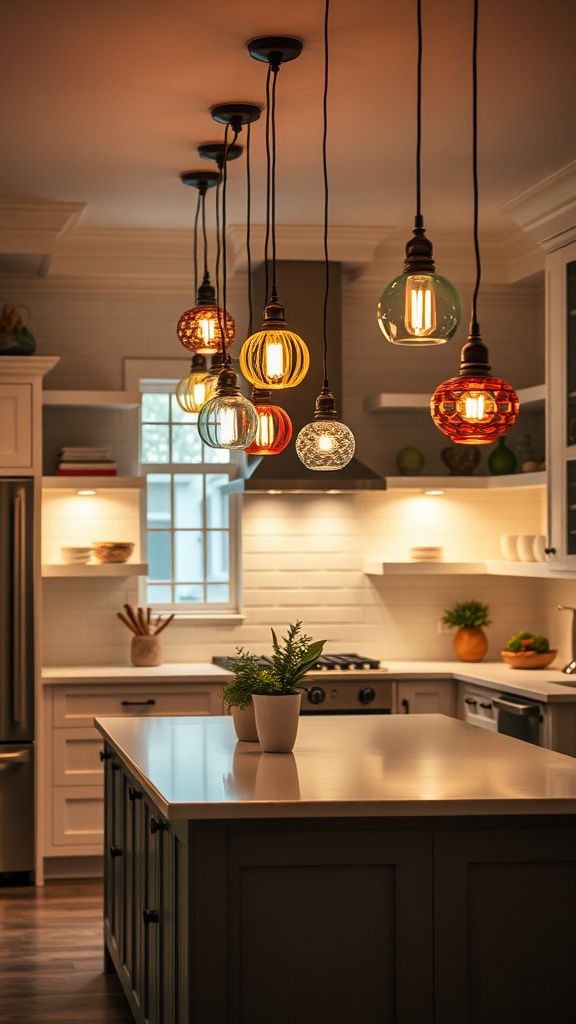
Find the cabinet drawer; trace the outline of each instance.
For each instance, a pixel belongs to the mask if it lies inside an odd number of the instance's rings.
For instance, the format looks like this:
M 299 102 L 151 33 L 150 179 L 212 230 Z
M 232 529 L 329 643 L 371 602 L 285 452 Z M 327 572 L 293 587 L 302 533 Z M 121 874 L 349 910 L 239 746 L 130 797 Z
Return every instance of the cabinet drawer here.
M 221 685 L 205 686 L 201 684 L 188 690 L 163 688 L 141 687 L 100 688 L 96 691 L 85 687 L 71 688 L 55 688 L 53 708 L 53 723 L 56 728 L 66 727 L 81 728 L 91 727 L 95 716 L 150 715 L 222 715 L 222 702 L 218 696 Z
M 53 743 L 53 782 L 55 786 L 88 786 L 101 785 L 103 777 L 103 766 L 99 756 L 103 748 L 102 736 L 93 728 L 55 729 Z
M 92 787 L 54 787 L 53 792 L 53 807 L 52 836 L 54 846 L 64 845 L 69 846 L 102 845 L 104 833 L 104 786 Z

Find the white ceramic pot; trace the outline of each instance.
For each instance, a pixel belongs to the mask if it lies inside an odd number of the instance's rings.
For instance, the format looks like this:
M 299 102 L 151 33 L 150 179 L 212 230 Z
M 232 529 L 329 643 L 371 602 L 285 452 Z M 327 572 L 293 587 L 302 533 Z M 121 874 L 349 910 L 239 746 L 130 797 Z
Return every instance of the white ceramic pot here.
M 258 741 L 258 734 L 256 724 L 253 703 L 245 709 L 240 709 L 236 707 L 231 708 L 235 731 L 238 740 L 251 742 Z
M 546 559 L 545 545 L 546 547 L 546 539 L 544 535 L 535 535 L 533 550 L 535 560 L 539 562 L 544 562 Z
M 535 535 L 519 535 L 517 541 L 517 550 L 520 561 L 525 562 L 531 562 L 535 560 L 534 549 Z
M 261 748 L 264 752 L 275 753 L 287 753 L 292 751 L 295 742 L 298 729 L 301 693 L 284 695 L 263 695 L 253 694 L 252 698 L 254 706 L 256 725 Z

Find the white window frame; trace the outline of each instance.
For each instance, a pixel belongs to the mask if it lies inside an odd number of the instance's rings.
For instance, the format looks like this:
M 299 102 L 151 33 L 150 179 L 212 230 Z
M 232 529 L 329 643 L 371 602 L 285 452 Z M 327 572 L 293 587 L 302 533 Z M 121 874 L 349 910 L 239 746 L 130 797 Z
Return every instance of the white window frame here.
M 229 493 L 229 534 L 230 598 L 228 603 L 184 604 L 162 604 L 162 610 L 173 611 L 178 620 L 242 621 L 243 617 L 241 613 L 241 494 Z M 136 360 L 126 359 L 124 365 L 125 389 L 131 391 L 173 393 L 177 382 L 191 370 L 189 360 Z M 176 463 L 146 464 L 148 473 L 173 475 L 179 473 L 228 474 L 231 482 L 238 476 L 240 468 L 240 454 L 231 451 L 229 463 Z M 148 603 L 148 579 L 144 577 L 139 580 L 139 600 L 142 605 Z M 140 468 L 144 465 L 141 460 L 141 423 L 138 432 L 139 451 L 138 455 Z M 148 527 L 145 521 L 143 528 L 144 535 L 147 539 Z

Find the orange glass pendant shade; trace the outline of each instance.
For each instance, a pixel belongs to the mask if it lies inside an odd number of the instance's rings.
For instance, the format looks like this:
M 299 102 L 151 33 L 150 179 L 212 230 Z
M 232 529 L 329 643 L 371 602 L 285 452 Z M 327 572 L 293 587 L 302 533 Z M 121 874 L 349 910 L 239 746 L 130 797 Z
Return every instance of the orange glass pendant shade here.
M 449 379 L 438 386 L 431 399 L 430 406 L 432 418 L 441 431 L 454 442 L 477 445 L 490 443 L 504 435 L 517 419 L 519 408 L 519 400 L 513 389 L 505 380 L 491 376 L 487 350 L 477 334 L 472 334 L 463 349 L 460 375 Z
M 258 417 L 258 424 L 255 438 L 245 450 L 247 454 L 256 455 L 273 455 L 278 454 L 288 446 L 292 436 L 292 423 L 286 411 L 280 407 L 269 402 L 271 395 L 270 391 L 255 389 L 251 399 Z
M 278 389 L 294 387 L 301 383 L 308 371 L 310 359 L 308 349 L 304 341 L 296 334 L 288 330 L 284 314 L 284 308 L 278 301 L 277 296 L 273 293 L 271 300 L 266 307 L 261 331 L 252 335 L 244 342 L 239 357 L 241 373 L 255 388 Z

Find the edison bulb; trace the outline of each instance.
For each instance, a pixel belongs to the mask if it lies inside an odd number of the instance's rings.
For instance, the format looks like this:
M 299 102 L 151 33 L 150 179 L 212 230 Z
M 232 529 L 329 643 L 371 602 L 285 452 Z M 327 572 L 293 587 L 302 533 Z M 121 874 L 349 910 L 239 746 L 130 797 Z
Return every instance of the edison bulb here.
M 214 395 L 217 384 L 217 378 L 208 371 L 192 372 L 183 378 L 176 387 L 175 393 L 178 404 L 186 413 L 198 413 L 206 402 Z
M 502 379 L 489 376 L 459 376 L 450 379 L 438 386 L 431 399 L 430 406 L 432 418 L 441 431 L 453 441 L 466 444 L 487 444 L 504 435 L 517 419 L 519 408 L 518 397 L 510 385 Z
M 437 345 L 446 343 L 454 334 L 460 321 L 461 307 L 459 294 L 449 280 L 437 274 L 412 274 L 404 272 L 390 282 L 384 290 L 379 301 L 377 313 L 379 326 L 387 340 L 396 345 Z

